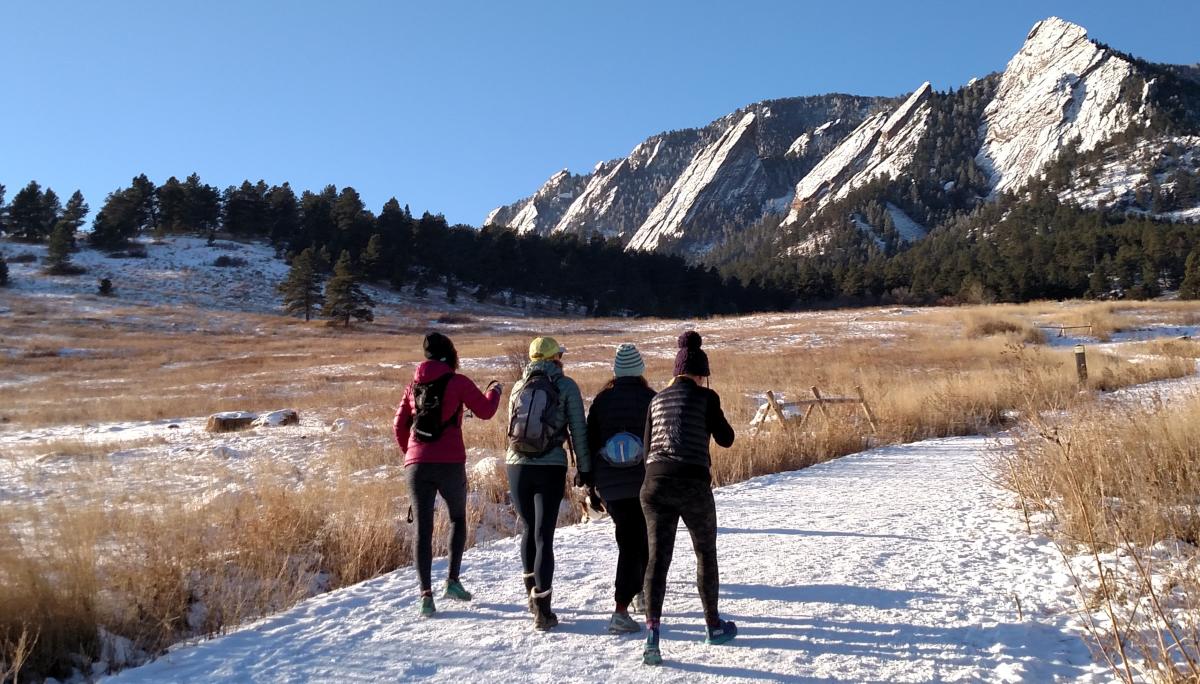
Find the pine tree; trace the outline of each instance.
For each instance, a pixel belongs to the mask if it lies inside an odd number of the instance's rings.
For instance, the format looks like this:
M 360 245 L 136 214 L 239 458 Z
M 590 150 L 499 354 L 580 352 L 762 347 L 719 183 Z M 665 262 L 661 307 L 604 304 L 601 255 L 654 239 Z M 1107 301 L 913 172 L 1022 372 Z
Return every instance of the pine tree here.
M 371 281 L 376 281 L 382 278 L 384 274 L 384 249 L 381 235 L 377 233 L 371 235 L 361 258 L 361 265 L 364 276 Z
M 306 321 L 311 320 L 312 314 L 324 301 L 321 290 L 322 278 L 320 272 L 315 268 L 313 250 L 309 247 L 293 258 L 289 272 L 284 281 L 277 288 L 283 299 L 285 311 L 289 314 L 303 313 Z
M 74 235 L 75 231 L 72 223 L 65 218 L 58 221 L 50 235 L 46 262 L 47 266 L 46 273 L 61 275 L 78 273 L 82 271 L 71 263 L 71 252 L 74 246 Z
M 63 210 L 61 202 L 57 195 L 51 188 L 47 188 L 42 197 L 40 222 L 44 234 L 48 237 L 53 230 L 58 221 L 62 216 Z
M 5 195 L 6 189 L 4 185 L 0 182 L 0 233 L 5 233 L 7 230 L 7 210 L 5 204 Z
M 68 200 L 65 208 L 62 213 L 62 220 L 68 222 L 71 228 L 72 237 L 71 246 L 72 251 L 76 249 L 74 234 L 81 228 L 90 209 L 83 196 L 80 190 L 76 190 Z
M 1179 291 L 1180 298 L 1191 300 L 1200 299 L 1200 244 L 1192 249 L 1186 261 L 1184 276 Z
M 343 250 L 334 268 L 334 272 L 325 289 L 325 303 L 321 314 L 334 320 L 342 320 L 345 327 L 349 326 L 351 317 L 369 322 L 374 320 L 373 308 L 375 303 L 361 288 L 348 251 Z
M 155 229 L 159 221 L 159 209 L 157 189 L 153 182 L 143 173 L 132 179 L 129 190 L 130 198 L 134 205 L 138 233 Z
M 9 282 L 9 273 L 7 263 L 1 254 L 0 257 L 0 287 L 7 286 Z
M 187 177 L 183 185 L 184 193 L 183 229 L 211 234 L 219 226 L 221 215 L 221 195 L 216 187 L 202 183 L 198 174 L 194 173 Z
M 155 234 L 160 237 L 168 232 L 181 232 L 187 224 L 187 193 L 184 185 L 175 176 L 171 176 L 156 191 L 159 206 L 158 223 L 155 230 Z
M 90 243 L 97 248 L 108 249 L 121 247 L 137 234 L 139 227 L 139 211 L 138 206 L 139 198 L 135 192 L 130 189 L 121 189 L 109 194 L 104 205 L 98 213 L 93 223 L 93 228 L 89 238 Z
M 48 237 L 50 226 L 44 226 L 44 214 L 43 193 L 39 184 L 35 181 L 31 181 L 23 189 L 17 192 L 8 208 L 7 228 L 17 239 L 29 241 L 40 241 Z

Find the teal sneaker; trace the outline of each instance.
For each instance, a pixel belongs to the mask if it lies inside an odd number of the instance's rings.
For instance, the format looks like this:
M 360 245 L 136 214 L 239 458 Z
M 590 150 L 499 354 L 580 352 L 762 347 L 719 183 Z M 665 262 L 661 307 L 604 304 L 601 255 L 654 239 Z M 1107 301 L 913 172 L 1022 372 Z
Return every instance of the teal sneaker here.
M 641 628 L 640 625 L 630 617 L 626 612 L 614 611 L 607 626 L 608 632 L 614 634 L 628 634 L 640 632 Z
M 448 579 L 446 583 L 444 598 L 449 598 L 461 601 L 468 602 L 472 600 L 472 594 L 465 589 L 459 580 L 455 579 Z
M 705 643 L 712 645 L 719 645 L 727 643 L 735 638 L 737 631 L 735 623 L 731 621 L 724 620 L 720 620 L 718 627 L 714 628 L 710 627 L 706 627 L 706 636 Z
M 659 628 L 649 630 L 643 653 L 643 664 L 651 666 L 660 666 L 663 662 L 659 646 Z
M 434 601 L 432 595 L 422 595 L 420 603 L 420 617 L 427 618 L 433 617 L 436 612 Z

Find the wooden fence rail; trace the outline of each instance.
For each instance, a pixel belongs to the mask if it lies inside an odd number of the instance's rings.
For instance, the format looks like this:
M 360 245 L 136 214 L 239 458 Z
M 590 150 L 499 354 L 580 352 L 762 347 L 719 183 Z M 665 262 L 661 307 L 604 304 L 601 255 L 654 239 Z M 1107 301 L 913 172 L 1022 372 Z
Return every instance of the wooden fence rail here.
M 831 418 L 828 408 L 829 405 L 856 405 L 860 406 L 873 432 L 878 432 L 878 427 L 875 415 L 864 395 L 861 387 L 855 387 L 855 397 L 832 396 L 824 396 L 817 386 L 812 386 L 810 390 L 814 398 L 782 403 L 777 400 L 773 391 L 767 391 L 766 398 L 770 410 L 784 427 L 797 428 L 803 425 L 811 415 L 814 409 L 819 410 L 827 421 Z M 786 413 L 786 409 L 798 410 L 803 406 L 805 410 L 799 418 L 789 418 Z
M 1064 337 L 1067 330 L 1087 329 L 1089 336 L 1093 334 L 1093 325 L 1089 324 L 1084 325 L 1039 325 L 1038 328 L 1057 331 L 1057 337 Z

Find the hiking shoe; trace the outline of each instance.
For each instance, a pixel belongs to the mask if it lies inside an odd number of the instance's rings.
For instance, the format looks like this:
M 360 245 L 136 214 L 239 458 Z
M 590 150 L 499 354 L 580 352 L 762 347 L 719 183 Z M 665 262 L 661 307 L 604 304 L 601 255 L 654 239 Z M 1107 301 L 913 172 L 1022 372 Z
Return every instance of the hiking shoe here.
M 608 632 L 614 634 L 628 634 L 640 632 L 641 626 L 629 616 L 628 613 L 620 611 L 614 611 L 607 626 Z
M 719 624 L 716 628 L 710 627 L 706 627 L 706 636 L 705 643 L 713 645 L 718 645 L 727 643 L 735 638 L 737 631 L 735 623 L 727 620 L 720 620 Z
M 659 647 L 659 630 L 656 628 L 649 630 L 643 652 L 643 664 L 653 666 L 657 666 L 661 665 L 663 661 Z
M 550 589 L 543 592 L 538 592 L 536 588 L 531 591 L 531 599 L 534 603 L 534 626 L 537 631 L 546 631 L 558 625 L 559 623 L 557 616 L 550 610 L 552 593 Z
M 420 616 L 424 618 L 430 618 L 436 613 L 436 609 L 432 595 L 422 595 L 420 603 Z
M 455 579 L 449 579 L 446 583 L 444 598 L 449 598 L 461 601 L 468 602 L 472 600 L 472 594 L 465 589 L 459 580 Z
M 629 605 L 629 609 L 640 614 L 645 615 L 646 607 L 643 594 L 639 592 L 632 599 Z

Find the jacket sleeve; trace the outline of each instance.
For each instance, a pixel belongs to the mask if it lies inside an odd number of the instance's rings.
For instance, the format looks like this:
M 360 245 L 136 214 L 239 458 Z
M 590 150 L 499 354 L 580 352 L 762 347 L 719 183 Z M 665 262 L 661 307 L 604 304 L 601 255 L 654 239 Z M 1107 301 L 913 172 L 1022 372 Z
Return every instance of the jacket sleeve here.
M 394 436 L 401 452 L 406 454 L 410 431 L 413 420 L 413 412 L 411 402 L 411 386 L 405 389 L 405 393 L 395 415 L 393 427 Z
M 597 454 L 602 446 L 599 442 L 600 428 L 599 430 L 600 418 L 603 412 L 604 393 L 602 391 L 593 401 L 587 416 L 586 426 L 588 441 L 588 449 L 590 454 Z
M 734 442 L 735 436 L 734 430 L 727 420 L 720 405 L 720 399 L 718 393 L 710 391 L 706 420 L 708 429 L 719 446 L 726 448 L 731 447 Z
M 465 376 L 460 376 L 460 393 L 462 403 L 477 417 L 483 420 L 487 420 L 493 417 L 499 408 L 501 396 L 500 391 L 494 388 L 485 394 L 479 390 L 475 383 Z
M 592 468 L 590 451 L 582 397 L 577 384 L 572 380 L 566 379 L 565 395 L 567 419 L 572 445 L 575 451 L 578 470 L 582 472 L 590 472 Z

